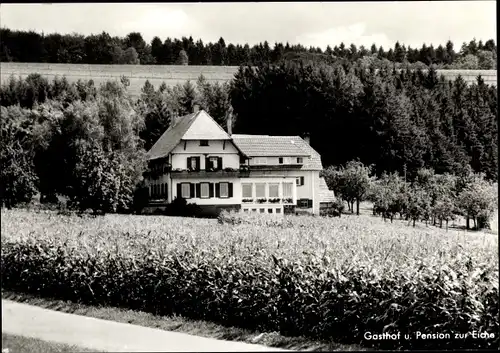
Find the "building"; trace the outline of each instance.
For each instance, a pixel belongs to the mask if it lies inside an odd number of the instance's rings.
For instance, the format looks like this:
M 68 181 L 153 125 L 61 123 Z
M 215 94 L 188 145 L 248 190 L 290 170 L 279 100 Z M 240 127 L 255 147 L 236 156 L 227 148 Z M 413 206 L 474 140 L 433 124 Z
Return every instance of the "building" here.
M 149 189 L 150 201 L 148 209 L 151 213 L 157 209 L 161 209 L 178 197 L 186 199 L 188 203 L 196 203 L 205 215 L 215 214 L 224 209 L 277 214 L 306 212 L 319 215 L 322 195 L 334 196 L 323 189 L 325 185 L 318 176 L 322 168 L 320 155 L 303 139 L 297 136 L 231 135 L 230 126 L 227 133 L 207 112 L 202 110 L 176 119 L 171 126 L 158 140 L 147 154 L 149 168 L 146 178 L 146 184 Z

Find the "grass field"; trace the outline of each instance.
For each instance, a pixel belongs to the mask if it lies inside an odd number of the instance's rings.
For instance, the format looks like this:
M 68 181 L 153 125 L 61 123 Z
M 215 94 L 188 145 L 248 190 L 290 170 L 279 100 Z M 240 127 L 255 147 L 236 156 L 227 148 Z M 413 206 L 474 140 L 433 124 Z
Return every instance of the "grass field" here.
M 2 353 L 36 353 L 34 352 L 43 353 L 65 353 L 88 352 L 92 352 L 89 350 L 78 347 L 49 342 L 33 338 L 19 336 L 2 333 Z
M 37 213 L 20 210 L 2 210 L 2 290 L 28 292 L 41 297 L 59 295 L 61 299 L 96 305 L 117 306 L 167 316 L 171 314 L 264 332 L 278 331 L 284 336 L 309 336 L 346 344 L 381 345 L 385 348 L 423 347 L 486 348 L 499 343 L 474 340 L 462 341 L 368 342 L 362 338 L 365 332 L 448 332 L 480 330 L 497 333 L 498 327 L 498 237 L 491 234 L 470 233 L 460 230 L 447 231 L 423 225 L 413 228 L 402 222 L 388 223 L 373 217 L 344 216 L 340 219 L 326 219 L 315 217 L 295 217 L 279 219 L 273 217 L 249 216 L 240 225 L 220 224 L 213 220 L 147 216 L 110 215 L 96 218 L 82 218 L 46 212 Z
M 129 90 L 134 95 L 138 94 L 147 79 L 157 88 L 163 82 L 170 86 L 185 82 L 188 80 L 195 81 L 202 73 L 209 82 L 225 82 L 232 79 L 238 68 L 234 66 L 192 66 L 170 65 L 108 65 L 64 64 L 22 63 L 1 63 L 0 81 L 4 82 L 12 75 L 24 77 L 32 73 L 38 73 L 52 80 L 56 76 L 66 76 L 71 83 L 80 79 L 92 79 L 98 84 L 110 79 L 118 79 L 123 75 L 129 78 L 130 82 Z M 438 74 L 442 74 L 453 80 L 458 74 L 462 75 L 467 82 L 474 82 L 479 74 L 484 78 L 486 83 L 497 84 L 497 70 L 438 70 Z

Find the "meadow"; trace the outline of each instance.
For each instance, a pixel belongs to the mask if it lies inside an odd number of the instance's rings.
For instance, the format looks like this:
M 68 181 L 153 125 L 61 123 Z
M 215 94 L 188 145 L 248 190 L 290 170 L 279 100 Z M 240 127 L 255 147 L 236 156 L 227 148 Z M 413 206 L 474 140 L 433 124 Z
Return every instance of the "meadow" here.
M 375 217 L 346 215 L 339 219 L 301 216 L 277 218 L 271 215 L 227 215 L 217 220 L 149 216 L 111 215 L 95 218 L 59 215 L 51 211 L 2 210 L 2 289 L 96 305 L 118 306 L 163 315 L 179 314 L 186 317 L 291 336 L 301 335 L 386 349 L 419 348 L 486 348 L 498 346 L 498 337 L 490 339 L 475 339 L 470 335 L 463 339 L 436 340 L 406 339 L 375 341 L 366 339 L 366 333 L 409 333 L 413 338 L 416 332 L 447 334 L 481 332 L 498 334 L 498 236 L 454 230 L 447 231 L 423 225 L 413 228 L 402 222 L 389 223 Z
M 134 97 L 138 95 L 146 80 L 149 80 L 156 88 L 165 82 L 167 86 L 173 86 L 177 84 L 182 84 L 189 80 L 196 81 L 201 74 L 210 82 L 226 82 L 232 79 L 239 67 L 233 66 L 194 66 L 172 65 L 105 65 L 71 64 L 27 63 L 6 62 L 1 64 L 0 77 L 1 84 L 6 82 L 11 75 L 25 77 L 33 73 L 37 73 L 51 80 L 57 76 L 65 76 L 69 82 L 75 82 L 79 79 L 88 80 L 92 78 L 97 85 L 111 79 L 119 80 L 121 76 L 126 76 L 130 81 L 129 91 Z M 497 84 L 497 70 L 438 70 L 439 73 L 452 80 L 460 74 L 468 82 L 475 82 L 478 75 L 482 76 L 487 84 Z

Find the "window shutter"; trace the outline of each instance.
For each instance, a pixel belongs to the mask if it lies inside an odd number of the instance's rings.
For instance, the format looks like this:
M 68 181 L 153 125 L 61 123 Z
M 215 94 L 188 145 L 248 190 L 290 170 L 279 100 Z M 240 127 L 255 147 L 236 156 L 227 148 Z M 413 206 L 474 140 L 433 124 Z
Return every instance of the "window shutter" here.
M 189 183 L 190 187 L 190 193 L 189 197 L 191 198 L 195 197 L 195 184 L 191 183 Z
M 228 196 L 229 198 L 233 197 L 233 183 L 228 183 Z
M 187 169 L 190 170 L 191 168 L 191 157 L 187 157 Z
M 302 175 L 300 178 L 300 185 L 303 186 L 304 184 L 304 178 Z
M 215 195 L 218 199 L 220 196 L 220 185 L 219 183 L 215 183 Z
M 214 197 L 214 183 L 209 183 L 209 197 L 212 198 Z
M 210 165 L 210 161 L 208 156 L 206 157 L 205 158 L 205 170 L 209 170 L 211 166 Z
M 168 184 L 165 184 L 165 199 L 168 199 Z
M 199 157 L 195 157 L 196 159 L 196 170 L 200 170 L 201 166 L 201 157 L 197 156 Z
M 196 185 L 195 183 L 196 189 L 196 197 L 199 197 L 197 198 L 201 197 L 201 185 L 202 184 L 198 183 Z
M 182 196 L 182 192 L 181 185 L 179 182 L 177 185 L 177 197 L 179 200 Z
M 313 207 L 313 203 L 311 199 L 310 198 L 307 202 L 307 204 L 308 208 L 312 208 Z
M 223 164 L 222 166 L 223 159 L 222 157 L 218 157 L 218 167 L 221 171 L 223 168 Z

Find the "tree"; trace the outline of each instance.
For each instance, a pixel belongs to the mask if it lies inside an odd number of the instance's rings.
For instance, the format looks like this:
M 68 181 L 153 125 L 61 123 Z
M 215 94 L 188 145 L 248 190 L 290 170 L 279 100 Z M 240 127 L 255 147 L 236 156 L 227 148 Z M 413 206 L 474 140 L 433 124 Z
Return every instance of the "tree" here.
M 135 48 L 133 47 L 129 47 L 123 52 L 123 56 L 122 63 L 125 64 L 129 64 L 136 65 L 140 64 L 139 56 Z
M 179 53 L 179 55 L 176 64 L 179 65 L 188 65 L 188 61 L 189 61 L 187 54 L 184 50 L 181 50 Z
M 469 219 L 469 218 L 473 219 L 475 229 L 486 227 L 488 221 L 491 217 L 495 209 L 495 205 L 497 204 L 497 196 L 496 191 L 491 183 L 487 182 L 482 174 L 475 174 L 472 179 L 458 195 L 456 205 L 460 214 Z M 469 222 L 467 222 L 467 229 L 469 229 Z
M 31 143 L 30 138 L 31 132 L 31 128 L 26 111 L 17 106 L 12 106 L 7 108 L 2 106 L 1 108 L 2 124 L 0 146 L 0 160 L 2 167 L 0 171 L 0 188 L 2 204 L 8 208 L 13 207 L 21 203 L 30 201 L 37 191 L 37 184 L 38 180 L 34 170 L 33 157 L 33 152 L 30 148 Z
M 494 56 L 494 52 L 490 51 L 480 50 L 477 55 L 478 59 L 478 63 L 479 69 L 484 70 L 490 70 L 495 69 L 496 71 L 496 59 Z
M 360 161 L 351 161 L 346 164 L 346 166 L 339 169 L 327 169 L 322 174 L 329 188 L 335 191 L 335 193 L 341 196 L 348 203 L 350 212 L 354 212 L 354 202 L 356 202 L 356 214 L 359 215 L 359 208 L 360 202 L 365 200 L 371 181 L 371 166 L 365 167 Z

